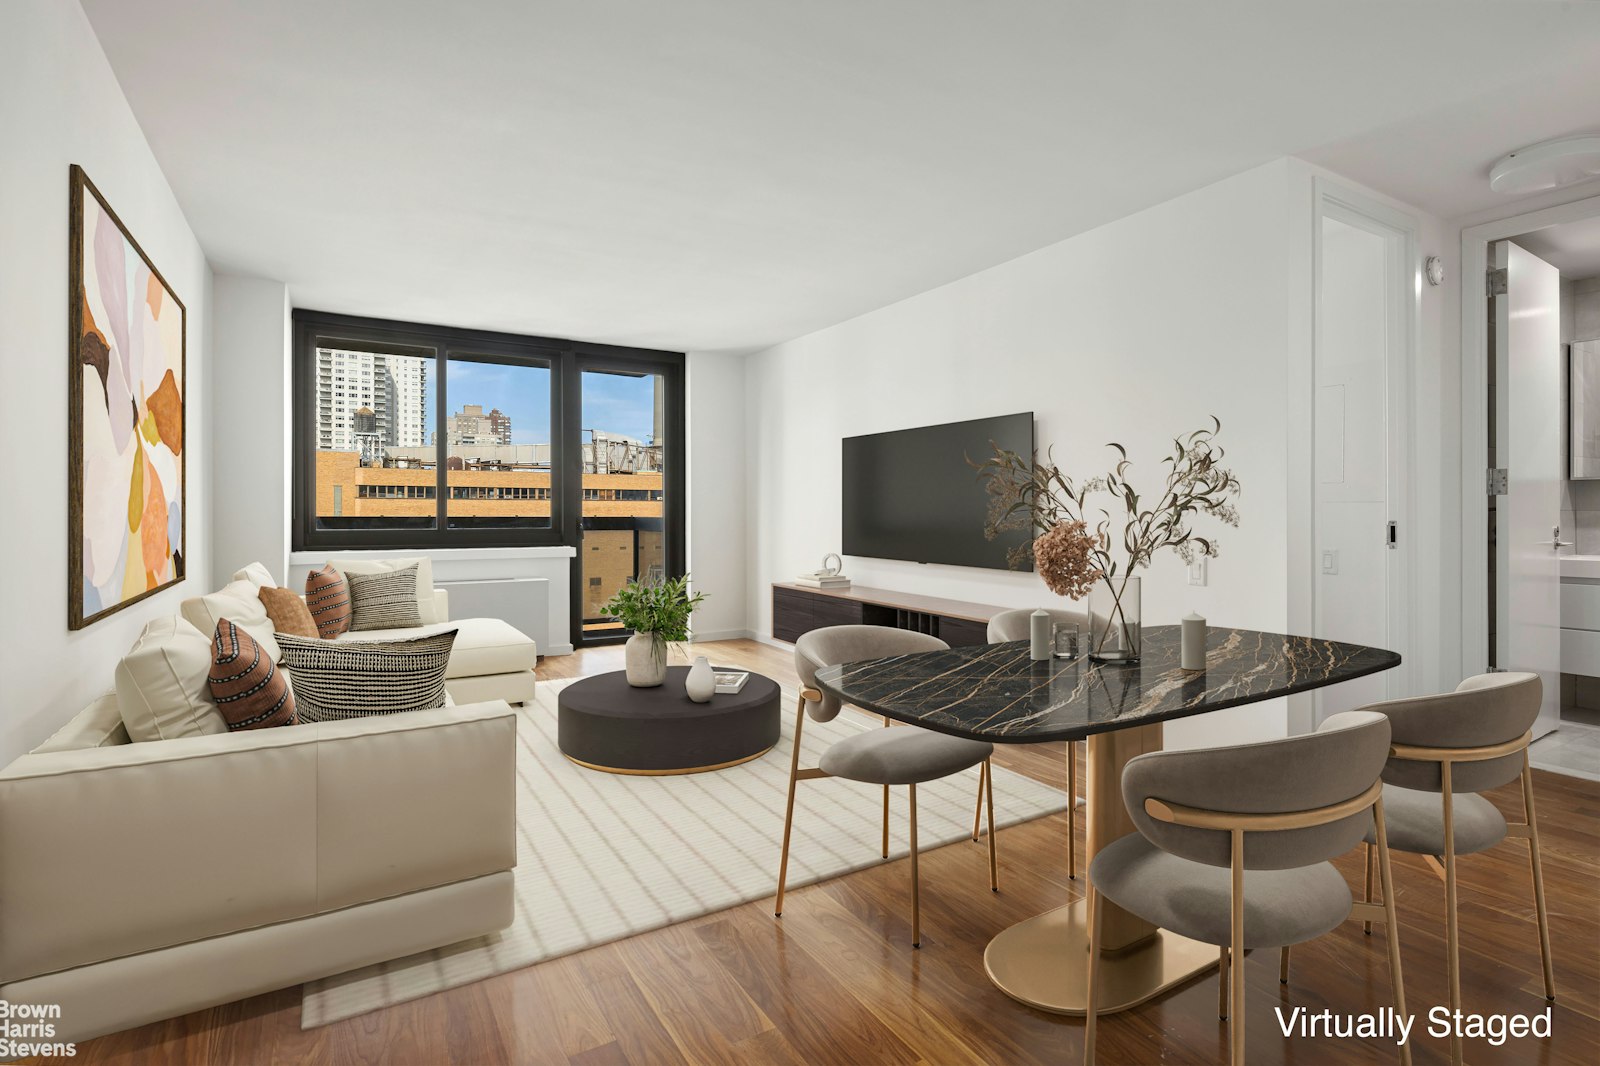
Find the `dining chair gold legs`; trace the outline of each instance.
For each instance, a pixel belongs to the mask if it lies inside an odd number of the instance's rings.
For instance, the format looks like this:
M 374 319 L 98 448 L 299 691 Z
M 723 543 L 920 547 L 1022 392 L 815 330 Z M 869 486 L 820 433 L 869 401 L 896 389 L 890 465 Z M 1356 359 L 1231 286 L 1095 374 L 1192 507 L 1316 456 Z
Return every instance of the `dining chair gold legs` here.
M 985 786 L 987 813 L 987 824 L 989 840 L 989 863 L 991 886 L 992 892 L 998 892 L 997 846 L 995 836 L 994 822 L 993 777 L 990 760 L 985 760 L 982 765 L 981 774 Z
M 984 803 L 985 787 L 988 776 L 989 762 L 985 761 L 980 767 L 980 774 L 977 799 L 975 807 L 971 841 L 976 842 L 980 839 L 981 829 L 981 820 Z
M 1383 897 L 1384 921 L 1396 1018 L 1407 1017 L 1398 934 L 1397 910 L 1394 898 L 1390 854 L 1388 847 L 1381 794 L 1373 806 L 1373 814 Z M 1411 1055 L 1409 1043 L 1401 1043 L 1400 1048 L 1401 1066 L 1411 1066 Z
M 1371 903 L 1373 899 L 1373 865 L 1374 861 L 1373 844 L 1365 843 L 1365 852 L 1364 902 Z M 1363 921 L 1363 934 L 1370 936 L 1373 924 L 1369 921 Z
M 1290 967 L 1290 946 L 1285 945 L 1281 950 L 1280 955 L 1280 984 L 1287 985 L 1289 981 Z
M 1541 854 L 1530 764 L 1527 749 L 1524 749 L 1521 777 L 1530 859 L 1531 873 L 1535 898 L 1537 921 L 1540 943 L 1546 1001 L 1555 1002 L 1552 958 L 1542 871 Z
M 1068 741 L 1066 747 L 1067 751 L 1068 787 L 1069 803 L 1067 811 L 1068 821 L 1068 867 L 1069 879 L 1076 879 L 1077 868 L 1076 853 L 1077 849 L 1076 814 L 1078 785 L 1076 743 Z M 993 781 L 991 768 L 987 762 L 980 769 L 980 775 L 977 800 L 975 806 L 972 836 L 974 842 L 979 840 L 982 832 L 980 825 L 986 800 L 992 808 Z M 991 812 L 991 826 L 989 831 L 993 833 Z
M 805 704 L 810 690 L 802 689 L 798 699 L 797 715 L 792 749 L 791 772 L 788 790 L 777 889 L 774 912 L 775 917 L 781 917 L 785 891 L 787 864 L 789 855 L 796 790 L 799 778 L 801 744 L 805 715 Z
M 1441 763 L 1443 804 L 1444 857 L 1447 933 L 1448 997 L 1453 1016 L 1458 1018 L 1461 1005 L 1459 966 L 1459 933 L 1458 922 L 1451 762 L 1447 759 Z M 1454 1066 L 1462 1066 L 1463 1057 L 1459 1027 L 1451 1026 L 1451 1059 Z M 1390 890 L 1386 884 L 1385 891 L 1386 898 Z
M 918 850 L 917 805 L 916 784 L 908 784 L 909 821 L 912 916 L 912 947 L 920 949 L 920 888 L 918 864 Z
M 889 855 L 890 823 L 890 797 L 891 789 L 889 785 L 884 785 L 882 791 L 882 804 L 883 808 L 882 827 L 881 857 L 887 859 Z M 891 719 L 884 717 L 884 728 L 891 727 Z

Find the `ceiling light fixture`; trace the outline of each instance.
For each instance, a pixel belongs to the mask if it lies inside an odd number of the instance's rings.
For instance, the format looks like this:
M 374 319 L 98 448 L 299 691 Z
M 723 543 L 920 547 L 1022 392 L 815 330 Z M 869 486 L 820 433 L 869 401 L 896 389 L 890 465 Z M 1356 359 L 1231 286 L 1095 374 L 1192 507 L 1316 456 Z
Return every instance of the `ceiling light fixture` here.
M 1490 186 L 1493 191 L 1506 194 L 1522 194 L 1553 189 L 1600 176 L 1600 135 L 1586 134 L 1541 142 L 1509 153 L 1495 164 L 1490 173 Z

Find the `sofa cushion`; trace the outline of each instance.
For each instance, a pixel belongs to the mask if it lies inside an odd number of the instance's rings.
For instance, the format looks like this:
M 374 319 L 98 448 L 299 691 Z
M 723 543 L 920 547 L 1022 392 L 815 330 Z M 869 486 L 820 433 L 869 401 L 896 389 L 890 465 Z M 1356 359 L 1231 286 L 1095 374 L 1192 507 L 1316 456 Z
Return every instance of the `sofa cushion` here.
M 296 724 L 296 703 L 284 674 L 258 643 L 227 618 L 218 623 L 213 639 L 213 660 L 208 677 L 210 691 L 227 724 L 229 732 Z
M 468 677 L 534 670 L 537 665 L 537 649 L 534 641 L 503 620 L 495 618 L 470 618 L 453 622 L 398 629 L 345 633 L 338 638 L 339 643 L 372 640 L 398 640 L 455 630 L 457 634 L 446 674 L 448 678 Z
M 350 625 L 352 632 L 416 627 L 422 625 L 417 596 L 417 566 L 413 564 L 406 567 L 374 574 L 347 573 L 345 579 L 349 588 L 352 615 Z
M 321 634 L 304 599 L 289 589 L 266 585 L 258 588 L 258 597 L 266 609 L 275 633 L 284 633 L 311 638 L 320 638 Z
M 269 570 L 261 562 L 253 562 L 233 573 L 231 580 L 247 580 L 259 588 L 275 586 L 276 583 Z
M 318 635 L 324 639 L 332 639 L 349 630 L 351 614 L 348 585 L 343 575 L 331 563 L 308 574 L 306 585 L 306 602 L 318 630 Z
M 203 635 L 209 649 L 210 635 L 215 632 L 217 625 L 225 616 L 256 639 L 276 662 L 280 657 L 280 650 L 273 636 L 273 625 L 265 606 L 259 598 L 259 587 L 250 578 L 241 578 L 231 582 L 219 591 L 204 596 L 183 600 L 181 607 L 184 618 Z
M 102 695 L 71 719 L 41 744 L 32 750 L 33 754 L 78 750 L 129 743 L 130 739 L 121 716 L 117 693 L 113 690 Z
M 435 602 L 431 559 L 425 556 L 401 559 L 357 560 L 340 559 L 329 563 L 347 577 L 358 574 L 367 575 L 387 573 L 413 566 L 417 567 L 416 592 L 418 612 L 421 625 L 447 621 L 438 612 Z
M 114 670 L 119 712 L 131 742 L 146 742 L 221 733 L 227 729 L 225 720 L 210 695 L 207 679 L 211 661 L 211 642 L 197 628 L 181 618 L 170 616 L 152 620 Z
M 324 641 L 285 635 L 282 642 L 285 653 L 283 664 L 293 675 L 297 708 L 301 720 L 310 722 L 331 721 L 437 708 L 445 705 L 444 679 L 456 631 L 452 630 L 400 640 Z

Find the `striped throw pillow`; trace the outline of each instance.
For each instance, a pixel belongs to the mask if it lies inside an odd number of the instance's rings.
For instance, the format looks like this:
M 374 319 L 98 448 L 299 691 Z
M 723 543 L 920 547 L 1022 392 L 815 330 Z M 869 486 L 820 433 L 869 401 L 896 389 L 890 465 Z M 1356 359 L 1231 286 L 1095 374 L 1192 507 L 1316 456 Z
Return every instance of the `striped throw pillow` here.
M 296 724 L 296 701 L 285 677 L 258 642 L 228 619 L 224 618 L 217 623 L 212 644 L 213 658 L 208 677 L 209 689 L 230 731 L 253 729 Z
M 349 573 L 343 576 L 348 584 L 352 615 L 349 628 L 353 631 L 413 628 L 422 625 L 417 598 L 418 565 L 413 564 L 403 568 L 380 573 L 367 574 Z
M 306 602 L 321 638 L 330 640 L 349 630 L 351 619 L 351 611 L 349 590 L 344 577 L 330 563 L 308 574 L 306 585 Z
M 284 666 L 293 674 L 299 719 L 307 722 L 329 721 L 442 707 L 445 703 L 445 675 L 457 630 L 401 640 L 349 640 L 334 642 L 284 635 L 280 639 Z

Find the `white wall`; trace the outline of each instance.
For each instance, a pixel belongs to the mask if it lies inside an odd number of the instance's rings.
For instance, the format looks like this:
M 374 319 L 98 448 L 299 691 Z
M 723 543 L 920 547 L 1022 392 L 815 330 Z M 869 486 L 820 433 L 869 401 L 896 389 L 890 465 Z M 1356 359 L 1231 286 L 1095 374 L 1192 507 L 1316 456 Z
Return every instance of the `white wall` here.
M 225 417 L 216 427 L 216 446 L 228 460 L 214 467 L 212 493 L 214 504 L 212 586 L 221 587 L 237 569 L 259 560 L 281 581 L 288 568 L 291 476 L 290 421 L 290 308 L 287 287 L 280 281 L 220 274 L 214 278 L 212 394 Z
M 770 633 L 770 583 L 815 567 L 824 553 L 839 548 L 840 442 L 843 436 L 1033 409 L 1039 445 L 1054 444 L 1056 458 L 1069 472 L 1085 476 L 1109 465 L 1108 440 L 1126 444 L 1142 481 L 1157 479 L 1170 438 L 1220 417 L 1228 460 L 1243 484 L 1241 529 L 1220 529 L 1221 557 L 1211 562 L 1209 587 L 1192 588 L 1176 555 L 1162 555 L 1145 575 L 1144 609 L 1147 624 L 1172 623 L 1192 607 L 1214 623 L 1281 631 L 1288 618 L 1290 438 L 1303 430 L 1290 402 L 1291 355 L 1309 359 L 1309 337 L 1290 336 L 1295 313 L 1287 286 L 1301 242 L 1291 226 L 1291 201 L 1300 206 L 1298 170 L 1278 160 L 1005 264 L 750 357 L 746 385 L 749 413 L 750 619 L 758 633 Z M 850 558 L 846 569 L 857 583 L 1010 606 L 1033 606 L 1053 599 L 1032 574 Z M 1249 707 L 1168 725 L 1169 744 L 1194 744 L 1211 737 L 1282 736 L 1287 727 L 1282 704 Z
M 687 561 L 694 589 L 708 595 L 704 604 L 694 613 L 693 624 L 695 639 L 708 640 L 749 636 L 752 632 L 747 614 L 746 573 L 746 432 L 745 359 L 733 354 L 692 352 L 687 357 L 688 484 Z
M 206 584 L 210 571 L 210 270 L 79 5 L 61 0 L 9 0 L 0 7 L 0 436 L 7 520 L 1 528 L 6 565 L 0 588 L 7 609 L 0 613 L 0 765 L 39 742 L 110 684 L 114 664 L 150 618 L 176 612 L 180 600 Z M 77 162 L 85 170 L 186 306 L 187 581 L 75 633 L 67 630 L 67 286 L 69 165 Z

